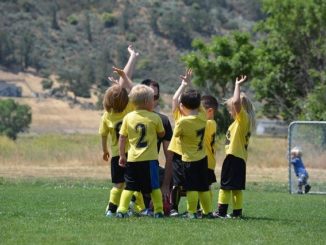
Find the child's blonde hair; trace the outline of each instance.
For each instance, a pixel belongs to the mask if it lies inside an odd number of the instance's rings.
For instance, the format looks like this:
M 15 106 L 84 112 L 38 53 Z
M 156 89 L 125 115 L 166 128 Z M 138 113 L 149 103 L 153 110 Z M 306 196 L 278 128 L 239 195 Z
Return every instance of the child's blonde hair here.
M 291 154 L 293 154 L 293 155 L 301 157 L 302 155 L 302 149 L 301 151 L 300 147 L 296 146 L 291 149 Z
M 252 130 L 256 127 L 256 123 L 254 107 L 253 104 L 247 95 L 243 92 L 242 93 L 241 91 L 240 96 L 241 105 L 243 108 L 247 113 L 249 117 L 251 129 Z M 228 107 L 232 108 L 233 106 L 232 97 L 225 101 L 225 105 L 226 103 Z
M 108 88 L 105 93 L 103 100 L 103 106 L 107 112 L 111 112 L 112 111 L 116 113 L 122 112 L 126 107 L 129 101 L 128 93 L 126 89 L 117 84 L 115 84 Z
M 135 86 L 130 90 L 129 97 L 131 103 L 133 103 L 136 107 L 148 105 L 147 104 L 154 99 L 154 91 L 152 88 L 145 85 L 140 84 Z

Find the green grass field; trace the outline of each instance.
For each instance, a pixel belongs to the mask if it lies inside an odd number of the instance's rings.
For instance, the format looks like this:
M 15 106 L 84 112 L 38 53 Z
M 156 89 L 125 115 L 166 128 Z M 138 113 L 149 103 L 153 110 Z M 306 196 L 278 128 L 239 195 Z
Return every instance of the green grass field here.
M 41 179 L 21 180 L 12 180 L 0 178 L 0 244 L 7 244 L 290 244 L 325 244 L 326 238 L 326 195 L 291 195 L 287 193 L 287 185 L 278 183 L 248 183 L 244 198 L 244 219 L 240 220 L 229 219 L 225 220 L 216 219 L 212 220 L 190 220 L 179 218 L 165 218 L 159 220 L 147 217 L 138 218 L 134 217 L 125 219 L 105 218 L 104 213 L 110 184 L 102 180 Z M 181 207 L 185 207 L 183 197 Z M 215 189 L 215 201 L 217 192 Z

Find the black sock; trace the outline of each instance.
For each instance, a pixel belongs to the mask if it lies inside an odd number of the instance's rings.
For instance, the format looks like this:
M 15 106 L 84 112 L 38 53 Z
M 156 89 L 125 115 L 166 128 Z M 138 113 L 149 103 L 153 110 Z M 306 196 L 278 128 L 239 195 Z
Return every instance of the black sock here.
M 118 206 L 110 202 L 109 204 L 109 208 L 108 208 L 112 213 L 116 213 Z
M 228 205 L 229 204 L 218 204 L 218 212 L 219 216 L 225 217 L 227 215 Z

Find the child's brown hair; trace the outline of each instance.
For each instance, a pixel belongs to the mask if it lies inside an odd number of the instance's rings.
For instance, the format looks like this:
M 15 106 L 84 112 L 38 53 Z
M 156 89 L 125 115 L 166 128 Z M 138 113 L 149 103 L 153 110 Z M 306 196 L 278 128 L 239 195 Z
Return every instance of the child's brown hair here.
M 128 93 L 126 89 L 117 84 L 115 84 L 108 88 L 105 93 L 103 100 L 103 106 L 107 112 L 111 112 L 112 111 L 116 113 L 122 112 L 126 107 L 129 101 Z

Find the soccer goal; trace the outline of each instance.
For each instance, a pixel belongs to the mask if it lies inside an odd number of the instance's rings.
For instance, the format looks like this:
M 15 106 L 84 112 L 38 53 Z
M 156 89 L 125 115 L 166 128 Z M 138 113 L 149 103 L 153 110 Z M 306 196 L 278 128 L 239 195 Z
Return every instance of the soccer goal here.
M 320 194 L 326 194 L 326 121 L 294 121 L 289 125 L 288 132 L 288 150 L 289 172 L 289 193 L 298 193 L 298 179 L 296 175 L 292 164 L 291 163 L 291 150 L 295 147 L 299 148 L 302 152 L 302 160 L 307 171 L 309 176 L 308 182 L 311 187 L 309 193 Z

